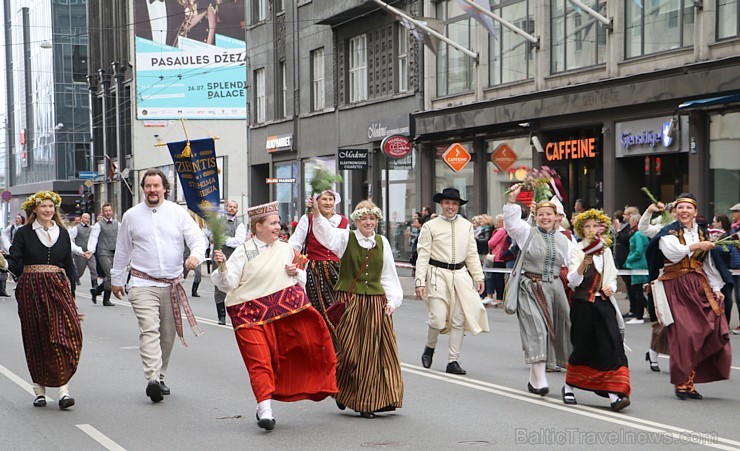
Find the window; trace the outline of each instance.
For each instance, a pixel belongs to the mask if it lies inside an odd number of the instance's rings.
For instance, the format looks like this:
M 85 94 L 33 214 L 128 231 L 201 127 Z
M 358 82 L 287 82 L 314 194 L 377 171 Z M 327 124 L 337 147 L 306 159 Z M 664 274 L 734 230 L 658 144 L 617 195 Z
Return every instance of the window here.
M 472 88 L 473 65 L 473 59 L 467 55 L 454 48 L 449 48 L 447 44 L 440 42 L 436 60 L 437 72 L 437 95 L 442 96 L 467 91 Z M 471 38 L 474 31 L 474 26 L 472 20 L 462 10 L 456 0 L 446 0 L 436 4 L 436 16 L 438 20 L 444 21 L 445 25 L 446 36 L 464 47 L 470 48 Z
M 252 17 L 252 24 L 256 24 L 260 22 L 265 21 L 267 17 L 267 0 L 252 0 L 252 7 L 251 11 Z
M 285 0 L 275 0 L 275 8 L 278 13 L 286 11 L 285 10 Z
M 288 95 L 287 90 L 287 82 L 286 65 L 285 61 L 278 62 L 278 78 L 277 91 L 276 96 L 278 100 L 278 105 L 277 118 L 286 118 L 288 109 L 287 106 L 287 99 Z
M 507 28 L 496 25 L 496 29 L 499 37 L 498 41 L 489 35 L 489 85 L 495 85 L 533 78 L 533 64 L 534 54 L 532 44 Z M 534 32 L 534 8 L 530 0 L 500 1 L 500 7 L 495 7 L 492 11 L 530 34 Z
M 740 14 L 738 14 L 739 3 L 738 0 L 717 0 L 717 40 L 733 37 L 740 35 Z
M 350 102 L 353 103 L 367 100 L 367 38 L 364 34 L 350 39 L 349 44 L 349 76 Z
M 409 60 L 409 45 L 408 41 L 409 33 L 407 29 L 398 23 L 397 30 L 397 79 L 396 84 L 398 92 L 404 92 L 408 90 Z
M 311 65 L 312 69 L 311 78 L 311 84 L 312 88 L 311 93 L 311 101 L 312 111 L 319 111 L 323 110 L 325 106 L 324 68 L 324 47 L 311 52 Z
M 737 125 L 740 120 L 740 112 L 720 114 L 714 114 L 710 115 L 709 138 L 709 147 L 710 157 L 708 178 L 712 195 L 714 214 L 723 213 L 728 214 L 730 209 L 737 201 L 737 194 L 740 190 L 740 152 L 737 151 L 740 140 L 740 129 Z
M 553 0 L 551 4 L 551 72 L 555 73 L 604 63 L 606 54 L 606 32 L 604 25 L 568 0 Z M 585 0 L 586 4 L 601 14 L 606 15 L 606 3 L 601 0 Z
M 255 70 L 254 74 L 255 92 L 255 111 L 256 123 L 263 123 L 266 119 L 266 106 L 265 83 L 265 68 Z
M 625 56 L 629 58 L 693 45 L 695 15 L 693 0 L 645 0 L 639 3 L 632 0 L 625 0 L 626 4 L 625 33 Z

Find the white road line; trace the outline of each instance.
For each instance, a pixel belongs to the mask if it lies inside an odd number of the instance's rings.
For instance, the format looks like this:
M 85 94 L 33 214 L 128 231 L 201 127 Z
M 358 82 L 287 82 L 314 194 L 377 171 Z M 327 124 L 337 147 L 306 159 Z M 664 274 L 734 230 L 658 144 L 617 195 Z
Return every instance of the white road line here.
M 566 406 L 561 401 L 550 398 L 542 397 L 512 388 L 465 377 L 452 375 L 412 365 L 401 363 L 402 370 L 408 373 L 474 389 L 537 405 L 596 419 L 652 433 L 662 434 L 677 441 L 693 439 L 704 439 L 691 444 L 701 445 L 724 450 L 734 450 L 740 448 L 740 441 L 731 440 L 683 428 L 634 417 L 622 413 L 608 412 L 592 407 L 580 405 Z
M 0 373 L 6 377 L 31 395 L 35 396 L 32 385 L 19 376 L 14 373 L 2 365 L 0 365 Z M 47 395 L 46 397 L 48 402 L 54 402 L 54 400 Z
M 78 424 L 75 426 L 81 430 L 94 440 L 107 449 L 111 451 L 126 451 L 126 449 L 119 445 L 108 437 L 89 424 Z

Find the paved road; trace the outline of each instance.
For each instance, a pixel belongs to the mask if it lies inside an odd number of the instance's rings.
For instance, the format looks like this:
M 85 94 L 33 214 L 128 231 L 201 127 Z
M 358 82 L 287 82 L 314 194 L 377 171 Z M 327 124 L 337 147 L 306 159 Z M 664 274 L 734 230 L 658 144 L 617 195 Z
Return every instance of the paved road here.
M 563 406 L 559 393 L 565 373 L 548 374 L 552 393 L 544 398 L 526 393 L 528 368 L 524 365 L 515 318 L 493 309 L 488 310 L 492 333 L 466 338 L 461 364 L 469 373 L 463 377 L 444 374 L 445 354 L 440 350 L 430 371 L 422 368 L 419 359 L 425 337 L 424 308 L 418 301 L 406 300 L 394 315 L 405 382 L 404 408 L 368 421 L 351 413 L 338 411 L 332 401 L 276 404 L 277 429 L 269 434 L 258 428 L 254 419 L 255 403 L 230 327 L 216 325 L 211 282 L 203 281 L 199 297 L 191 303 L 205 333 L 196 339 L 186 327 L 187 349 L 176 345 L 167 379 L 173 394 L 157 405 L 147 399 L 138 351 L 137 326 L 132 310 L 125 301 L 117 301 L 115 308 L 92 304 L 85 283 L 80 288 L 78 307 L 88 315 L 83 327 L 85 342 L 79 369 L 70 386 L 78 404 L 68 411 L 59 411 L 55 402 L 44 408 L 34 408 L 14 298 L 0 299 L 0 450 L 57 450 L 266 449 L 353 449 L 377 448 L 438 450 L 467 447 L 541 449 L 603 449 L 645 444 L 644 449 L 708 449 L 740 449 L 740 429 L 736 426 L 740 405 L 738 336 L 732 380 L 697 386 L 705 397 L 704 401 L 681 401 L 675 398 L 667 376 L 668 359 L 661 358 L 662 373 L 651 373 L 644 359 L 650 325 L 627 326 L 634 403 L 622 413 L 611 413 L 605 400 L 592 394 L 577 391 L 579 406 Z M 403 281 L 410 296 L 410 280 Z M 57 401 L 56 390 L 51 389 L 50 396 Z

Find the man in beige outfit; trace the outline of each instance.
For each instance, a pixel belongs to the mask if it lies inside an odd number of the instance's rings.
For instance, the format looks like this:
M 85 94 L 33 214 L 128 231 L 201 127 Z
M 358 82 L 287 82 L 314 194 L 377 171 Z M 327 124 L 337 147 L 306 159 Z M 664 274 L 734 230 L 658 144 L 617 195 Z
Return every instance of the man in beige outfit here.
M 434 195 L 433 200 L 441 205 L 442 215 L 423 224 L 418 238 L 415 286 L 416 297 L 424 301 L 428 314 L 428 329 L 426 346 L 422 355 L 422 363 L 425 368 L 431 367 L 435 347 L 440 333 L 450 333 L 446 372 L 454 374 L 467 374 L 458 362 L 465 330 L 475 335 L 489 331 L 487 315 L 479 295 L 485 290 L 484 276 L 478 254 L 472 224 L 458 214 L 459 208 L 468 201 L 461 199 L 458 189 L 446 188 L 441 192 Z

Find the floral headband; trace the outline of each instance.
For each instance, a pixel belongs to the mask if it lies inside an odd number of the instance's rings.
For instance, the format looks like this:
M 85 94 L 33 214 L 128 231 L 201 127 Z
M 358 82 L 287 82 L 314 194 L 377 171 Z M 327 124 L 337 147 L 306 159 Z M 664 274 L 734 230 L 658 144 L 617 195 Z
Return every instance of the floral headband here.
M 377 206 L 370 209 L 364 207 L 355 210 L 350 216 L 353 221 L 357 221 L 364 215 L 374 215 L 378 220 L 382 220 L 383 218 L 381 210 Z
M 56 208 L 60 207 L 62 200 L 60 195 L 52 191 L 39 191 L 33 195 L 29 196 L 26 200 L 21 206 L 22 210 L 27 211 L 34 209 L 37 206 L 44 200 L 51 200 Z
M 589 237 L 585 237 L 583 227 L 588 220 L 595 220 L 604 226 L 604 232 L 600 234 L 605 247 L 610 247 L 613 242 L 612 238 L 609 235 L 609 228 L 611 224 L 611 219 L 603 211 L 595 209 L 590 209 L 578 215 L 577 215 L 573 222 L 573 228 L 577 235 L 582 238 L 591 238 Z

